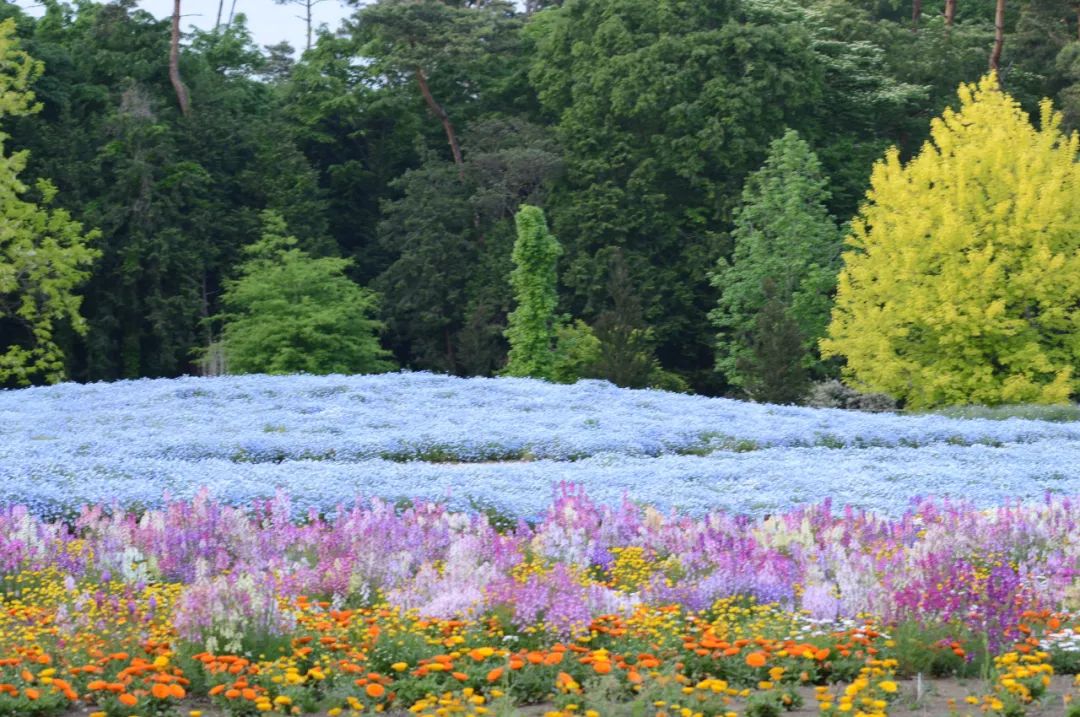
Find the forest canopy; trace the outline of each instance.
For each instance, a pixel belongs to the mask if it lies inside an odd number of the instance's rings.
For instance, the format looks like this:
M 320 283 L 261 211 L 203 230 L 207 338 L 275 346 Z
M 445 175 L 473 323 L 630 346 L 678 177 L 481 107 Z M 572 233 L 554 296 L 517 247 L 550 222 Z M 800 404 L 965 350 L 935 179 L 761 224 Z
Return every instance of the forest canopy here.
M 930 138 L 932 120 L 959 103 L 956 89 L 996 68 L 996 85 L 1011 98 L 995 122 L 1040 121 L 1040 102 L 1051 100 L 1056 131 L 1064 138 L 1080 125 L 1080 6 L 1073 0 L 404 0 L 344 3 L 352 13 L 339 27 L 312 31 L 309 49 L 255 45 L 242 15 L 221 18 L 214 30 L 183 27 L 182 17 L 158 20 L 131 1 L 46 0 L 43 17 L 31 17 L 9 3 L 0 4 L 0 21 L 10 22 L 11 51 L 37 65 L 3 68 L 8 83 L 22 83 L 34 110 L 0 115 L 5 155 L 23 211 L 54 218 L 72 253 L 56 256 L 68 279 L 56 283 L 54 321 L 41 336 L 0 312 L 0 356 L 49 355 L 38 371 L 0 371 L 0 385 L 182 375 L 222 369 L 205 359 L 230 336 L 238 288 L 252 276 L 250 247 L 264 240 L 266 216 L 288 231 L 290 256 L 325 269 L 359 315 L 330 312 L 363 334 L 365 363 L 327 359 L 327 366 L 399 367 L 469 376 L 506 373 L 515 313 L 515 218 L 524 207 L 537 207 L 560 248 L 549 269 L 544 352 L 578 345 L 574 375 L 714 394 L 782 396 L 761 382 L 770 374 L 794 384 L 859 375 L 863 387 L 904 397 L 904 391 L 866 368 L 845 367 L 843 351 L 822 358 L 816 346 L 835 295 L 845 235 L 867 233 L 864 207 L 876 162 L 909 162 Z M 324 324 L 311 336 L 298 318 L 291 342 L 354 345 Z M 961 402 L 971 396 L 943 389 L 920 402 Z M 295 364 L 316 373 L 323 364 L 314 360 Z M 910 192 L 903 202 L 934 201 Z M 518 353 L 509 372 L 529 362 Z

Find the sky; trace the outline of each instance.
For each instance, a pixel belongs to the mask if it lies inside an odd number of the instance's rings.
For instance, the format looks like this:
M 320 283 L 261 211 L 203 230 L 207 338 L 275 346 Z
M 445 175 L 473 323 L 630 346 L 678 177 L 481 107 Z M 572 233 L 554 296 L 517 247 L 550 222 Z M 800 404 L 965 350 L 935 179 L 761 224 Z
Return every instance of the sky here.
M 302 50 L 306 43 L 305 22 L 299 17 L 303 12 L 303 7 L 296 5 L 278 5 L 272 0 L 235 0 L 235 11 L 246 15 L 255 42 L 259 45 L 268 45 L 287 40 L 298 50 Z M 216 20 L 220 0 L 182 0 L 182 27 L 186 29 L 192 25 L 205 29 L 212 28 Z M 343 18 L 350 14 L 351 10 L 338 0 L 324 0 L 313 7 L 314 24 L 326 23 L 331 29 L 335 29 Z M 171 16 L 174 0 L 140 0 L 139 6 L 159 17 Z M 14 0 L 16 4 L 34 15 L 41 12 L 36 0 Z M 225 0 L 223 14 L 227 17 L 233 0 Z

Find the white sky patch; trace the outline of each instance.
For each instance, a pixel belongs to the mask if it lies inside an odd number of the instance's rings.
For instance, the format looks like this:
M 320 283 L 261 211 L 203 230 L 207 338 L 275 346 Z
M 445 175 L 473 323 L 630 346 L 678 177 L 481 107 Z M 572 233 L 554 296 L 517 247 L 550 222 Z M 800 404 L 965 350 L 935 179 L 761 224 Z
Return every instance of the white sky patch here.
M 271 45 L 286 39 L 297 51 L 302 51 L 306 43 L 306 25 L 301 17 L 305 9 L 299 5 L 279 5 L 271 0 L 235 0 L 235 12 L 245 14 L 254 40 L 258 46 Z M 182 0 L 182 27 L 186 30 L 193 26 L 203 29 L 212 29 L 217 19 L 219 0 Z M 340 25 L 340 21 L 355 11 L 338 0 L 324 0 L 314 6 L 312 11 L 315 27 L 324 24 L 332 31 Z M 138 5 L 156 16 L 163 18 L 171 16 L 173 0 L 141 0 Z M 14 0 L 16 4 L 32 15 L 39 16 L 45 10 L 34 0 Z M 223 23 L 229 14 L 234 0 L 224 0 Z

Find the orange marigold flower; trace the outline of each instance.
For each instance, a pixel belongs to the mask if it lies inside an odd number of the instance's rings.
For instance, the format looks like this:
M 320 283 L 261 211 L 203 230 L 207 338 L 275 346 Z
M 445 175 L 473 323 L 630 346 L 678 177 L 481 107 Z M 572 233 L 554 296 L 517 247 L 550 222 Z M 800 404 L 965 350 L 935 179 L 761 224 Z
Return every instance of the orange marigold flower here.
M 39 699 L 41 693 L 36 689 L 32 688 L 28 688 L 25 690 L 25 694 L 28 699 L 32 701 Z
M 750 652 L 746 657 L 746 662 L 750 667 L 759 668 L 767 664 L 767 657 L 765 653 L 761 651 Z
M 366 686 L 365 691 L 368 697 L 377 699 L 383 697 L 385 694 L 385 689 L 382 685 L 375 683 L 371 683 Z
M 124 693 L 119 696 L 119 701 L 124 705 L 130 707 L 134 706 L 138 703 L 138 699 L 135 695 L 128 693 Z
M 489 671 L 486 677 L 487 681 L 494 682 L 500 679 L 503 673 L 503 668 L 499 667 L 501 668 L 496 668 Z

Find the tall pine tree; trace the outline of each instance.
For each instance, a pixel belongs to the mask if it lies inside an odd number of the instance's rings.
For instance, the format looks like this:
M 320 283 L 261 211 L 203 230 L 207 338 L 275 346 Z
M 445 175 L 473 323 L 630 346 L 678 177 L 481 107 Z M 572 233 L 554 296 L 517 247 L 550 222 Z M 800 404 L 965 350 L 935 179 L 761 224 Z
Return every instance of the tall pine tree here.
M 792 129 L 771 144 L 769 155 L 763 167 L 750 176 L 743 191 L 741 207 L 737 210 L 733 234 L 734 246 L 732 260 L 720 259 L 710 279 L 720 293 L 716 308 L 709 315 L 718 332 L 716 366 L 730 384 L 745 388 L 754 370 L 747 370 L 763 360 L 761 354 L 769 345 L 760 334 L 762 327 L 777 321 L 759 322 L 759 316 L 770 301 L 780 306 L 769 308 L 774 316 L 785 313 L 797 328 L 802 341 L 794 343 L 803 369 L 818 377 L 826 373 L 817 352 L 817 343 L 825 334 L 839 260 L 840 232 L 824 205 L 829 197 L 828 182 L 812 149 Z M 794 349 L 789 341 L 783 351 Z

